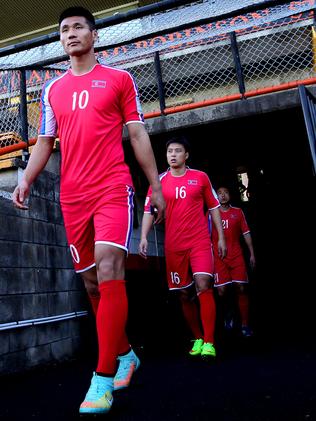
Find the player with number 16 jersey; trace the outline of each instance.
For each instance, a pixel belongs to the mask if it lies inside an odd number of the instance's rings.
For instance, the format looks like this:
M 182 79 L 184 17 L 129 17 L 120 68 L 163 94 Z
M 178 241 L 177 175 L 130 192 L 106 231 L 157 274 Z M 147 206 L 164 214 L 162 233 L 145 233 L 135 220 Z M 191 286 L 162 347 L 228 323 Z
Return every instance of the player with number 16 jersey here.
M 205 214 L 206 208 L 211 215 L 216 228 L 219 232 L 219 250 L 225 254 L 225 241 L 219 211 L 219 202 L 206 173 L 188 168 L 185 163 L 189 156 L 189 145 L 185 138 L 172 138 L 167 143 L 167 161 L 170 166 L 168 170 L 160 176 L 162 190 L 166 203 L 165 242 L 166 268 L 168 285 L 170 290 L 177 290 L 182 306 L 183 314 L 193 335 L 194 344 L 189 355 L 200 355 L 204 357 L 215 357 L 214 334 L 216 311 L 212 288 L 213 264 L 212 250 L 207 220 Z M 142 257 L 147 257 L 147 236 L 151 227 L 153 218 L 150 214 L 150 204 L 151 188 L 149 190 L 145 205 L 139 251 Z M 199 308 L 195 299 L 197 294 L 199 302 Z
M 188 249 L 198 245 L 203 245 L 210 248 L 210 237 L 208 228 L 205 217 L 205 206 L 210 210 L 220 207 L 220 205 L 207 174 L 199 170 L 191 169 L 187 167 L 184 174 L 180 176 L 173 176 L 170 170 L 160 175 L 163 193 L 166 203 L 165 240 L 165 250 L 178 251 Z M 151 189 L 149 188 L 144 211 L 150 214 L 150 203 Z

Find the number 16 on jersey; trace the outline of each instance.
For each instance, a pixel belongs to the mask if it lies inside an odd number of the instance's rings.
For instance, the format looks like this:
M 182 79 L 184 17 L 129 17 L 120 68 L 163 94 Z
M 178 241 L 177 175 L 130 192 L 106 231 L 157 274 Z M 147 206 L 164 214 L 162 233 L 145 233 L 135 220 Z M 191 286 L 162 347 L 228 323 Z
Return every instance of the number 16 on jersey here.
M 186 196 L 186 186 L 181 186 L 180 188 L 178 187 L 175 188 L 175 191 L 176 199 L 180 199 L 178 198 L 184 199 Z
M 171 281 L 172 283 L 177 285 L 180 284 L 180 280 L 181 282 L 179 274 L 176 272 L 170 272 L 171 277 Z

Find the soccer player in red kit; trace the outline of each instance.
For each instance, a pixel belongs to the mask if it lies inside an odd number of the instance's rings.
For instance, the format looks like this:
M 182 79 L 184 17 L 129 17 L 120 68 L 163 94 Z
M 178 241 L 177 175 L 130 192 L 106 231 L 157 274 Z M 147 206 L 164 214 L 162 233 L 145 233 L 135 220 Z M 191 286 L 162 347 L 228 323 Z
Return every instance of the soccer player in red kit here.
M 220 202 L 220 213 L 227 246 L 227 256 L 223 259 L 220 255 L 220 251 L 217 246 L 218 242 L 218 235 L 216 230 L 212 230 L 212 240 L 214 252 L 215 274 L 215 287 L 217 288 L 218 294 L 222 302 L 225 314 L 228 310 L 225 301 L 228 287 L 232 284 L 236 289 L 241 322 L 241 329 L 243 336 L 252 336 L 252 331 L 249 326 L 249 300 L 246 288 L 248 280 L 246 265 L 241 244 L 241 237 L 242 235 L 249 250 L 250 267 L 255 268 L 255 256 L 250 231 L 243 212 L 240 208 L 231 206 L 230 201 L 230 193 L 227 187 L 220 187 L 217 191 L 218 198 Z
M 81 7 L 71 7 L 62 12 L 59 19 L 60 39 L 65 52 L 70 56 L 71 68 L 61 76 L 47 82 L 42 91 L 39 136 L 22 179 L 13 194 L 14 205 L 25 210 L 24 202 L 29 193 L 31 184 L 46 164 L 53 149 L 54 139 L 58 136 L 60 140 L 62 161 L 61 168 L 61 188 L 60 199 L 67 236 L 76 271 L 81 274 L 96 317 L 99 353 L 97 368 L 92 377 L 90 388 L 80 407 L 80 413 L 95 414 L 108 412 L 113 402 L 112 391 L 128 386 L 133 373 L 140 364 L 139 359 L 130 347 L 125 331 L 128 307 L 125 285 L 125 261 L 131 236 L 133 216 L 133 186 L 129 168 L 125 163 L 122 142 L 122 124 L 126 124 L 135 155 L 153 190 L 152 203 L 158 210 L 158 219 L 163 220 L 165 206 L 155 160 L 148 135 L 144 127 L 143 118 L 135 82 L 128 72 L 101 65 L 96 60 L 94 46 L 97 36 L 94 17 L 88 10 Z
M 212 286 L 213 264 L 211 244 L 207 221 L 205 217 L 205 208 L 209 209 L 216 228 L 219 232 L 218 249 L 220 254 L 224 257 L 226 250 L 225 241 L 219 211 L 219 202 L 206 173 L 188 168 L 186 162 L 189 156 L 188 148 L 189 146 L 185 138 L 181 137 L 172 139 L 167 142 L 167 160 L 170 167 L 166 172 L 160 175 L 163 193 L 166 203 L 165 242 L 165 248 L 168 288 L 179 292 L 184 316 L 187 323 L 194 337 L 194 344 L 189 354 L 215 357 L 214 335 L 216 312 Z M 147 257 L 147 236 L 152 226 L 154 217 L 150 211 L 150 200 L 153 189 L 149 188 L 145 204 L 139 251 L 141 256 Z M 196 301 L 192 299 L 192 285 L 199 301 L 199 308 Z

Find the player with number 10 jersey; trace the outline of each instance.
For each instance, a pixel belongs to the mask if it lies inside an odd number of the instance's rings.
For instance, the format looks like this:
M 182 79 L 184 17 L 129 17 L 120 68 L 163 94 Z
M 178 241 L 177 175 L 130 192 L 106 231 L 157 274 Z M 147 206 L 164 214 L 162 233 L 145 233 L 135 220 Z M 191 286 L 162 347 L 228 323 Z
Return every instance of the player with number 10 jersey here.
M 122 132 L 123 124 L 138 123 L 143 124 L 143 117 L 135 82 L 128 72 L 96 64 L 91 71 L 82 75 L 73 75 L 71 68 L 63 75 L 48 82 L 44 88 L 41 99 L 41 115 L 39 136 L 59 137 L 62 157 L 61 170 L 61 187 L 60 198 L 67 236 L 76 272 L 84 272 L 95 265 L 94 244 L 110 244 L 127 251 L 131 237 L 133 214 L 133 185 L 129 168 L 125 162 L 122 144 Z
M 136 85 L 132 77 L 128 72 L 98 64 L 89 72 L 82 75 L 74 75 L 70 68 L 65 74 L 48 82 L 43 91 L 41 99 L 41 115 L 39 136 L 59 137 L 62 157 L 61 170 L 61 197 L 62 201 L 77 197 L 93 192 L 97 195 L 104 187 L 115 186 L 119 183 L 132 186 L 132 181 L 129 169 L 124 160 L 124 154 L 122 146 L 122 130 L 123 124 L 136 123 L 143 123 L 143 116 L 138 96 Z

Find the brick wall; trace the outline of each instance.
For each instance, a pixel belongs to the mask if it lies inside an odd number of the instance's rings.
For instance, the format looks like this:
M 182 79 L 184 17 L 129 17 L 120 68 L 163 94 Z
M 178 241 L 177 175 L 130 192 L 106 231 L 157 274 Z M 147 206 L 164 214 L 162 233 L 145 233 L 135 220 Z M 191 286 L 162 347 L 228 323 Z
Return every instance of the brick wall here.
M 74 271 L 66 239 L 59 202 L 59 154 L 57 150 L 51 157 L 46 168 L 33 185 L 29 202 L 29 210 L 23 211 L 13 207 L 11 194 L 22 173 L 23 162 L 16 160 L 16 168 L 0 173 L 0 374 L 17 371 L 74 356 L 79 350 L 90 352 L 94 339 L 90 329 L 94 327 L 94 318 L 84 316 L 57 322 L 21 327 L 4 326 L 5 324 L 91 310 L 80 278 Z M 164 254 L 163 246 L 164 236 L 163 227 L 159 226 L 149 233 L 148 255 L 153 257 L 145 260 L 137 256 L 143 210 L 143 198 L 135 197 L 136 211 L 129 255 L 127 262 L 127 277 L 130 281 L 131 309 L 135 307 L 134 288 L 133 278 L 139 283 L 140 272 L 146 273 L 146 277 L 153 277 L 157 270 L 157 253 L 161 259 Z M 132 323 L 132 337 L 139 328 Z
M 66 240 L 59 203 L 59 176 L 45 170 L 39 177 L 33 186 L 29 203 L 29 210 L 24 211 L 14 208 L 10 199 L 10 193 L 0 191 L 0 329 L 7 323 L 23 321 L 59 315 L 85 311 L 89 308 L 85 292 L 80 279 L 74 272 Z M 83 316 L 61 321 L 8 329 L 0 331 L 0 373 L 7 373 L 74 356 L 82 345 L 81 335 L 87 324 L 87 317 Z

